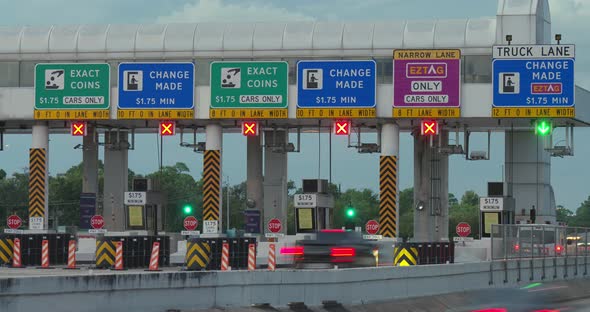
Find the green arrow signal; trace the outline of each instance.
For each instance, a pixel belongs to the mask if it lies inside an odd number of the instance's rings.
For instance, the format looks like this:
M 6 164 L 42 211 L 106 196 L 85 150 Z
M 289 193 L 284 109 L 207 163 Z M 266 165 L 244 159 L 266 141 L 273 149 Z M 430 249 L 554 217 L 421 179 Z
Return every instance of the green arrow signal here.
M 536 131 L 538 135 L 544 136 L 550 134 L 552 127 L 550 122 L 546 121 L 541 121 L 537 123 L 536 127 Z

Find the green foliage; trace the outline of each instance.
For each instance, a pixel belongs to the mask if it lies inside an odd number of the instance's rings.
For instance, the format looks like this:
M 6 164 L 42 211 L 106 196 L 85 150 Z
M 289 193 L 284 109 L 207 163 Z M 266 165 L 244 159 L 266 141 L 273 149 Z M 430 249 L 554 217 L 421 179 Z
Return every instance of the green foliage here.
M 413 236 L 413 222 L 414 216 L 413 201 L 414 193 L 413 188 L 409 188 L 401 191 L 399 195 L 399 213 L 398 236 L 401 238 L 408 239 Z
M 478 194 L 471 190 L 469 190 L 461 197 L 461 201 L 459 204 L 458 202 L 451 206 L 449 206 L 449 235 L 451 239 L 456 235 L 456 225 L 461 222 L 467 222 L 471 227 L 471 237 L 477 237 L 479 232 L 479 198 Z
M 165 231 L 170 231 L 177 232 L 183 230 L 183 220 L 186 215 L 183 212 L 186 205 L 193 207 L 192 215 L 200 219 L 202 215 L 202 181 L 196 181 L 190 174 L 189 168 L 183 163 L 177 163 L 172 166 L 164 166 L 161 171 L 157 171 L 148 175 L 146 177 L 159 182 L 160 187 L 160 191 L 166 194 L 168 204 L 165 209 L 166 213 Z

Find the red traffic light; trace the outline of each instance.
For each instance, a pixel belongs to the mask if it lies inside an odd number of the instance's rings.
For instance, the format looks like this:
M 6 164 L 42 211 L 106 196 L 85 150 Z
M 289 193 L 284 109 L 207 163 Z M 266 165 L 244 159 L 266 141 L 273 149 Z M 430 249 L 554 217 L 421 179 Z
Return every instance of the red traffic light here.
M 348 120 L 341 120 L 339 121 L 335 121 L 334 124 L 334 134 L 337 135 L 348 135 L 350 134 L 351 122 Z
M 175 122 L 173 121 L 161 121 L 159 124 L 159 132 L 161 136 L 171 136 L 175 135 Z
M 245 121 L 243 122 L 242 123 L 242 135 L 247 136 L 258 136 L 258 122 L 256 121 Z
M 71 125 L 71 135 L 74 136 L 86 136 L 87 132 L 87 123 L 85 122 L 72 122 Z
M 421 135 L 428 136 L 438 135 L 439 131 L 439 126 L 437 121 L 435 120 L 422 120 L 421 123 Z

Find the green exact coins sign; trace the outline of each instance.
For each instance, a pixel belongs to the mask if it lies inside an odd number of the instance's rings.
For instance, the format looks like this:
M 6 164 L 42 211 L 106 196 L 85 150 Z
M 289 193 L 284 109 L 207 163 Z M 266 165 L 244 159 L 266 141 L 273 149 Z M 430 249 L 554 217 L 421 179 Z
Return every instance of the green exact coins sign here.
M 48 63 L 44 64 L 37 64 L 35 68 L 35 108 L 39 110 L 46 109 L 78 110 L 83 109 L 108 109 L 110 102 L 110 68 L 108 64 L 73 63 L 69 64 Z
M 211 92 L 211 108 L 286 108 L 288 101 L 288 66 L 287 62 L 213 62 L 211 65 L 211 78 L 210 82 Z

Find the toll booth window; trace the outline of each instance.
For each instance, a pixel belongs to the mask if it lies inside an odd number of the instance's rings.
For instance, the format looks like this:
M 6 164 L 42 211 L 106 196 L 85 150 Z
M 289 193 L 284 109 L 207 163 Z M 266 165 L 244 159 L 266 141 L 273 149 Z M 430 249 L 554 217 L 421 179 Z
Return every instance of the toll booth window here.
M 210 59 L 199 59 L 195 60 L 195 82 L 196 86 L 206 86 L 210 85 L 210 68 L 211 62 L 214 60 Z
M 19 87 L 19 62 L 0 62 L 0 87 Z
M 34 85 L 34 72 L 35 66 L 38 62 L 29 61 L 25 61 L 27 62 L 20 62 L 20 70 L 19 68 L 20 76 L 19 74 L 20 78 L 19 86 L 22 87 L 33 87 Z
M 377 83 L 380 84 L 389 84 L 393 83 L 393 60 L 391 59 L 378 59 L 380 60 L 376 60 L 377 64 Z
M 463 71 L 462 69 L 464 83 L 492 83 L 492 59 L 491 55 L 466 55 L 463 59 Z

